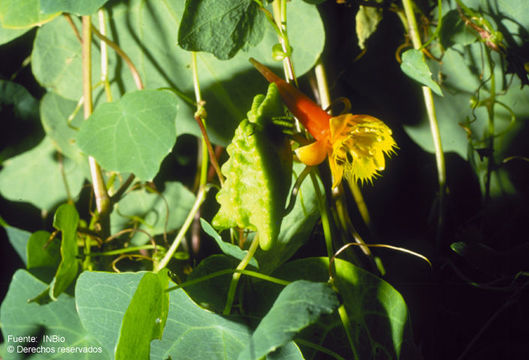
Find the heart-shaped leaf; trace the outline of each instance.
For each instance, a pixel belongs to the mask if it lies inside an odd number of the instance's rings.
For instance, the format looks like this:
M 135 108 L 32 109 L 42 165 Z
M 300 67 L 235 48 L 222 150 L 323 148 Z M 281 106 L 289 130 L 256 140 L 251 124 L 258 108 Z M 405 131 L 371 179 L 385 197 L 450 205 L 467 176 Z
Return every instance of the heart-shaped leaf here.
M 128 173 L 132 172 L 141 180 L 151 181 L 158 171 L 161 161 L 170 152 L 176 141 L 176 124 L 177 104 L 176 97 L 172 92 L 157 90 L 144 90 L 127 93 L 117 102 L 101 104 L 83 124 L 77 137 L 78 145 L 83 151 L 92 156 L 107 170 Z

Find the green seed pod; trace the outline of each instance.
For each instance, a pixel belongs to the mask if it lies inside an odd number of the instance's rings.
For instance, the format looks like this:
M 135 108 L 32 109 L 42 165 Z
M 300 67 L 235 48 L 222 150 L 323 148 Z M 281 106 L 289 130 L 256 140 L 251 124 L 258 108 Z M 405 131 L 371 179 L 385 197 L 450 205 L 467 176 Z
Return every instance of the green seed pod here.
M 254 99 L 251 109 L 248 113 L 248 119 L 243 120 L 236 130 L 231 143 L 226 149 L 230 157 L 222 167 L 221 171 L 227 178 L 217 196 L 217 200 L 221 206 L 218 212 L 212 221 L 213 226 L 219 229 L 224 229 L 234 227 L 245 228 L 258 232 L 260 249 L 268 250 L 273 246 L 278 236 L 284 211 L 285 204 L 290 188 L 292 172 L 292 157 L 290 143 L 287 137 L 283 134 L 282 129 L 273 123 L 273 119 L 285 115 L 276 85 L 270 84 L 266 97 L 258 94 Z

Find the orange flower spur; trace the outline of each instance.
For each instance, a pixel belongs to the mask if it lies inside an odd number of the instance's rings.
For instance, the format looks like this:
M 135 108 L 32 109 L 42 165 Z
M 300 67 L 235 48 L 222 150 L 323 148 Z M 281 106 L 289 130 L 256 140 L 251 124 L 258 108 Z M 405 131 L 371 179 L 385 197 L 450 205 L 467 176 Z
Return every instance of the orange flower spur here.
M 344 177 L 350 182 L 370 182 L 385 169 L 385 156 L 391 156 L 397 147 L 396 143 L 393 138 L 391 129 L 380 120 L 370 115 L 361 115 L 345 114 L 334 117 L 328 114 L 302 92 L 279 77 L 268 68 L 252 58 L 250 61 L 269 82 L 275 83 L 284 102 L 292 114 L 298 119 L 314 138 L 315 142 L 298 148 L 295 152 L 300 161 L 307 165 L 313 166 L 321 163 L 328 158 L 333 180 L 333 188 L 339 185 Z

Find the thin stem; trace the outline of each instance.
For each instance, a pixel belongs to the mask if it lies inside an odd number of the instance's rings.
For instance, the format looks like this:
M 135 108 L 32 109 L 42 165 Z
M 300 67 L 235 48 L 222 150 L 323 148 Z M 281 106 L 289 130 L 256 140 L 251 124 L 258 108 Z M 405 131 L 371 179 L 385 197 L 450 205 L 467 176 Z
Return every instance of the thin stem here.
M 314 169 L 311 173 L 311 178 L 315 191 L 318 202 L 319 207 L 321 216 L 322 227 L 323 229 L 327 252 L 329 259 L 333 256 L 334 252 L 333 245 L 333 241 L 332 230 L 329 215 L 329 211 L 326 200 L 324 194 L 321 192 Z
M 496 100 L 496 83 L 494 71 L 494 63 L 491 56 L 489 48 L 485 47 L 485 53 L 487 61 L 489 66 L 490 76 L 490 96 L 487 102 L 488 124 L 487 131 L 488 129 L 487 140 L 488 144 L 489 154 L 487 161 L 487 170 L 485 182 L 485 202 L 489 202 L 490 198 L 491 178 L 494 167 L 494 134 L 495 130 L 494 119 L 494 108 Z
M 102 40 L 116 52 L 125 62 L 129 68 L 137 88 L 141 91 L 144 87 L 144 86 L 138 71 L 132 61 L 124 51 L 114 42 L 99 32 L 96 28 L 92 26 L 91 28 L 93 33 Z
M 293 82 L 297 85 L 297 79 L 294 71 L 293 64 L 289 55 L 291 51 L 290 45 L 287 33 L 287 17 L 286 0 L 274 0 L 272 4 L 273 10 L 273 14 L 274 20 L 279 30 L 279 35 L 278 37 L 284 53 L 288 55 L 284 57 L 283 62 L 284 71 L 285 73 L 287 82 Z
M 343 326 L 346 333 L 349 344 L 350 347 L 353 353 L 354 359 L 359 359 L 359 356 L 356 350 L 356 346 L 355 346 L 353 338 L 353 331 L 349 317 L 344 305 L 341 305 L 338 309 L 338 313 L 340 317 Z
M 91 116 L 93 110 L 92 99 L 92 92 L 91 75 L 92 71 L 91 64 L 91 20 L 90 16 L 82 16 L 82 58 L 83 70 L 83 100 L 84 118 L 87 119 Z M 89 163 L 91 178 L 96 201 L 96 207 L 98 212 L 101 217 L 102 225 L 105 233 L 109 231 L 106 219 L 110 209 L 110 201 L 103 177 L 102 170 L 94 158 L 90 156 L 88 159 Z
M 173 256 L 192 223 L 194 219 L 195 215 L 198 211 L 204 200 L 207 192 L 207 187 L 201 187 L 198 192 L 194 203 L 183 224 L 181 228 L 167 252 L 161 261 L 154 267 L 154 272 L 158 272 L 162 269 L 166 267 Z
M 176 286 L 167 289 L 166 291 L 173 291 L 181 288 L 185 288 L 214 278 L 229 274 L 239 273 L 245 275 L 263 280 L 280 285 L 285 286 L 292 282 L 285 280 L 277 278 L 254 271 L 249 270 L 225 269 L 223 270 L 217 271 L 201 277 L 187 281 Z
M 108 102 L 112 102 L 112 96 L 108 74 L 108 52 L 107 45 L 105 41 L 101 40 L 100 42 L 101 64 L 101 81 L 103 82 L 106 96 Z M 103 36 L 106 36 L 105 16 L 103 8 L 98 11 L 98 15 L 99 25 L 100 31 Z
M 209 152 L 209 160 L 214 168 L 220 183 L 222 185 L 224 181 L 224 178 L 221 172 L 218 162 L 206 129 L 205 120 L 206 112 L 204 108 L 204 103 L 201 94 L 198 72 L 198 68 L 196 52 L 192 52 L 192 69 L 196 103 L 197 108 L 194 117 L 202 133 L 202 158 L 200 182 L 201 184 L 205 184 L 207 180 L 207 174 L 208 154 Z
M 442 228 L 444 220 L 444 199 L 446 188 L 446 168 L 444 155 L 438 121 L 436 116 L 435 107 L 432 91 L 429 87 L 423 86 L 422 90 L 434 146 L 437 170 L 438 174 L 439 194 L 439 213 L 437 237 L 437 243 L 439 243 Z M 413 44 L 414 48 L 418 50 L 422 48 L 422 42 L 420 37 L 413 7 L 412 0 L 402 0 L 403 5 L 408 24 L 408 32 Z
M 232 278 L 228 292 L 226 305 L 222 313 L 226 315 L 230 314 L 234 299 L 237 287 L 241 274 L 240 272 L 235 272 L 232 277 Z M 236 268 L 236 271 L 240 271 L 245 269 L 248 264 L 253 257 L 259 245 L 258 233 L 256 234 L 245 256 Z

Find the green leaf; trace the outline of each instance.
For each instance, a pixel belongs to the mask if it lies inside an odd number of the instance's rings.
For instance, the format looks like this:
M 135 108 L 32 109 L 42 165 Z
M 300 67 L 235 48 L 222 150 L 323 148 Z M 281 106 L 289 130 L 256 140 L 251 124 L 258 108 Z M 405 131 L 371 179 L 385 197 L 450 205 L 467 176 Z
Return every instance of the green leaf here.
M 242 250 L 239 246 L 223 241 L 223 239 L 207 221 L 202 218 L 201 217 L 200 222 L 203 230 L 209 235 L 213 238 L 220 248 L 222 252 L 226 255 L 231 256 L 239 260 L 241 260 L 246 256 L 247 252 L 246 250 Z M 258 269 L 259 267 L 256 259 L 252 258 L 248 264 L 251 265 Z
M 252 336 L 250 341 L 238 358 L 239 360 L 250 359 L 257 359 L 264 356 L 290 341 L 301 330 L 314 322 L 323 314 L 329 314 L 336 310 L 339 305 L 337 294 L 332 290 L 328 284 L 311 282 L 303 280 L 299 280 L 287 285 L 280 294 L 271 309 L 261 321 Z
M 248 327 L 201 308 L 191 300 L 183 290 L 170 291 L 169 313 L 163 337 L 160 341 L 155 340 L 151 345 L 151 359 L 167 359 L 169 356 L 174 359 L 184 360 L 203 359 L 213 360 L 218 359 L 235 359 L 248 341 L 250 335 Z
M 217 272 L 230 269 L 235 269 L 240 262 L 233 257 L 222 254 L 215 254 L 207 257 L 200 262 L 187 277 L 186 281 L 201 280 L 199 283 L 186 286 L 185 291 L 193 300 L 202 307 L 221 314 L 224 309 L 226 302 L 229 286 L 232 279 L 232 273 L 230 273 L 209 279 L 203 279 L 206 277 Z
M 67 187 L 71 196 L 77 196 L 81 189 L 85 178 L 82 166 L 67 158 L 62 158 L 62 166 L 57 158 L 57 154 L 50 139 L 46 137 L 39 145 L 31 150 L 7 160 L 3 164 L 4 168 L 0 171 L 0 192 L 7 200 L 28 202 L 43 210 L 48 210 L 68 198 Z M 68 182 L 68 188 L 64 182 L 65 178 Z
M 370 6 L 360 5 L 357 13 L 355 19 L 356 29 L 356 33 L 358 40 L 358 45 L 363 51 L 366 47 L 365 43 L 375 31 L 379 23 L 382 19 L 382 9 Z
M 31 29 L 28 28 L 26 29 L 14 29 L 4 28 L 0 19 L 0 45 L 6 44 L 7 43 L 21 36 Z
M 439 96 L 443 96 L 442 90 L 436 82 L 432 80 L 432 74 L 424 58 L 424 55 L 419 50 L 411 49 L 404 52 L 402 56 L 401 70 L 407 75 L 411 78 L 425 86 L 429 87 L 433 91 Z
M 173 88 L 179 93 L 179 108 L 177 116 L 178 134 L 186 133 L 201 136 L 201 132 L 194 118 L 194 86 L 190 68 L 192 55 L 177 45 L 177 31 L 184 9 L 185 1 L 155 1 L 146 6 L 144 0 L 133 0 L 126 2 L 112 2 L 107 5 L 111 14 L 106 27 L 114 30 L 107 35 L 126 52 L 138 69 L 146 89 Z M 254 81 L 256 76 L 247 58 L 254 56 L 267 66 L 278 65 L 273 59 L 270 50 L 277 41 L 277 35 L 270 26 L 265 26 L 264 40 L 247 52 L 240 51 L 229 61 L 222 61 L 210 54 L 202 52 L 197 54 L 198 70 L 203 98 L 207 100 L 208 117 L 207 122 L 209 136 L 214 143 L 225 145 L 231 140 L 235 129 L 251 105 L 252 99 L 249 95 L 263 91 L 265 82 Z M 70 26 L 62 16 L 38 30 L 32 57 L 32 70 L 40 83 L 63 97 L 78 102 L 82 94 L 81 47 Z M 292 58 L 298 77 L 307 72 L 317 61 L 323 50 L 325 35 L 322 20 L 316 8 L 299 0 L 287 4 L 289 38 L 293 49 Z M 109 51 L 109 75 L 114 100 L 124 93 L 137 89 L 129 70 L 113 51 Z M 92 57 L 93 74 L 92 83 L 97 84 L 100 79 L 100 52 L 93 46 Z M 104 98 L 101 86 L 94 89 L 94 99 Z M 75 25 L 80 28 L 79 22 L 74 18 Z
M 183 290 L 169 291 L 169 305 L 167 319 L 162 339 L 151 342 L 150 360 L 160 360 L 170 358 L 183 360 L 206 359 L 210 360 L 221 359 L 235 359 L 250 339 L 250 331 L 246 325 L 203 309 L 193 302 Z M 90 335 L 99 340 L 104 350 L 109 353 L 113 353 L 118 340 L 118 335 L 122 326 L 122 320 L 137 293 L 140 298 L 147 295 L 147 288 L 154 283 L 154 279 L 146 280 L 148 286 L 138 292 L 138 286 L 145 273 L 119 273 L 85 272 L 80 275 L 76 285 L 76 303 L 79 315 L 83 326 Z M 290 343 L 279 352 L 284 355 L 277 359 L 302 359 L 298 349 L 294 344 Z M 130 322 L 123 319 L 123 324 Z M 149 304 L 153 300 L 147 300 Z
M 281 229 L 275 246 L 267 251 L 257 250 L 255 257 L 258 261 L 260 265 L 260 271 L 264 273 L 270 273 L 295 254 L 295 253 L 304 243 L 308 241 L 315 225 L 320 217 L 318 202 L 315 191 L 314 185 L 310 178 L 306 178 L 303 182 L 299 190 L 294 207 L 282 220 Z M 292 181 L 294 182 L 305 167 L 305 165 L 300 163 L 294 163 L 294 172 Z M 323 193 L 323 186 L 319 180 L 318 185 Z
M 473 109 L 471 103 L 476 99 L 486 99 L 490 97 L 488 86 L 481 86 L 482 79 L 490 79 L 488 68 L 483 74 L 481 67 L 476 67 L 475 64 L 481 64 L 481 43 L 475 43 L 469 46 L 449 48 L 445 53 L 440 71 L 447 77 L 443 84 L 447 90 L 445 96 L 441 98 L 434 98 L 444 152 L 454 152 L 473 164 L 484 189 L 484 181 L 487 170 L 487 161 L 480 159 L 476 149 L 487 147 L 484 137 L 488 130 L 488 112 L 484 105 Z M 510 148 L 512 139 L 523 131 L 523 121 L 514 121 L 529 118 L 529 104 L 526 100 L 529 96 L 529 87 L 522 88 L 519 78 L 513 78 L 506 93 L 501 95 L 498 99 L 504 106 L 498 104 L 494 105 L 495 147 L 494 152 L 495 160 L 498 164 L 506 157 L 511 155 Z M 432 139 L 428 119 L 425 114 L 418 124 L 404 126 L 405 132 L 424 150 L 432 153 L 435 151 Z M 498 176 L 492 176 L 491 191 L 491 196 L 514 192 L 512 184 L 503 167 L 499 167 L 495 172 Z M 495 73 L 497 79 L 503 78 L 501 67 L 497 65 Z M 497 54 L 493 53 L 491 58 L 498 65 L 502 61 Z M 476 92 L 479 88 L 479 94 L 476 98 Z
M 122 273 L 88 272 L 84 271 L 79 277 L 76 283 L 75 294 L 76 307 L 82 324 L 86 331 L 99 341 L 105 350 L 110 354 L 114 354 L 114 350 L 118 342 L 123 317 L 128 307 L 141 280 L 146 272 L 132 273 Z
M 74 298 L 67 295 L 62 295 L 54 302 L 44 305 L 27 302 L 35 293 L 46 289 L 47 285 L 40 281 L 24 270 L 18 270 L 13 277 L 7 294 L 0 308 L 0 321 L 3 338 L 7 341 L 8 335 L 15 336 L 36 336 L 42 346 L 54 351 L 53 358 L 62 360 L 79 359 L 93 360 L 110 359 L 107 351 L 101 347 L 98 341 L 83 328 L 77 314 Z M 48 342 L 42 341 L 42 335 L 57 335 L 65 338 L 65 342 Z M 70 352 L 59 352 L 59 347 L 75 347 L 80 349 L 75 356 Z M 31 359 L 39 360 L 50 359 L 51 354 L 41 353 L 32 355 Z M 20 359 L 25 358 L 23 354 L 16 353 L 6 354 L 5 360 Z M 6 342 L 9 346 L 25 345 L 29 346 L 31 344 Z M 85 353 L 80 353 L 83 349 Z
M 349 318 L 350 323 L 354 329 L 353 334 L 353 345 L 358 359 L 373 359 L 378 357 L 391 359 L 416 359 L 417 350 L 414 344 L 407 308 L 403 298 L 390 284 L 368 272 L 346 261 L 339 259 L 335 259 L 334 285 L 338 288 L 340 298 L 344 305 Z M 305 258 L 284 264 L 275 271 L 272 276 L 289 281 L 304 280 L 319 282 L 329 281 L 329 258 Z M 269 302 L 280 290 L 279 286 L 264 282 L 254 283 L 257 294 L 252 297 L 263 304 L 254 304 L 260 308 L 266 308 L 270 306 Z M 336 347 L 335 339 L 323 337 L 316 340 L 325 346 L 328 343 Z M 332 324 L 342 327 L 340 320 L 336 319 L 323 333 L 332 336 Z
M 56 240 L 50 241 L 50 233 L 46 231 L 37 231 L 30 236 L 27 243 L 27 269 L 42 267 L 56 268 L 59 264 L 61 260 L 60 249 L 60 243 Z
M 59 13 L 45 14 L 41 9 L 40 0 L 3 0 L 0 3 L 0 21 L 4 28 L 15 29 L 27 29 L 35 26 L 39 26 L 51 20 L 60 14 Z
M 3 218 L 0 215 L 0 224 L 5 230 L 9 241 L 12 246 L 20 257 L 23 263 L 27 265 L 27 243 L 29 239 L 32 234 L 24 230 L 11 226 L 5 222 Z
M 82 110 L 78 107 L 76 102 L 64 98 L 52 92 L 47 92 L 41 100 L 40 109 L 40 116 L 43 127 L 47 135 L 53 142 L 56 148 L 64 155 L 74 160 L 79 163 L 89 163 L 86 157 L 81 151 L 75 142 L 79 127 L 82 125 L 84 119 Z
M 94 13 L 109 0 L 85 0 L 81 1 L 75 0 L 40 0 L 42 12 L 47 13 L 63 12 L 76 14 L 77 15 L 89 15 Z
M 247 45 L 257 45 L 263 37 L 264 16 L 259 9 L 259 5 L 254 0 L 203 0 L 199 1 L 187 0 L 185 9 L 178 33 L 178 41 L 180 46 L 189 51 L 204 51 L 212 53 L 219 59 L 226 60 L 234 56 L 239 50 Z
M 111 215 L 111 232 L 115 233 L 126 228 L 138 228 L 145 231 L 153 236 L 173 231 L 181 227 L 185 220 L 194 202 L 195 198 L 194 194 L 183 185 L 177 182 L 166 182 L 163 193 L 158 194 L 146 188 L 142 188 L 128 193 L 116 204 L 114 210 Z M 143 245 L 148 239 L 147 235 L 139 231 L 131 240 L 133 245 Z
M 279 233 L 287 195 L 290 187 L 292 163 L 290 144 L 287 138 L 272 122 L 274 117 L 280 117 L 284 115 L 283 107 L 275 84 L 270 84 L 266 98 L 261 94 L 254 98 L 254 102 L 248 116 L 248 120 L 244 120 L 237 129 L 231 144 L 226 148 L 230 157 L 221 169 L 227 180 L 217 195 L 217 201 L 221 204 L 221 208 L 212 221 L 213 226 L 222 229 L 233 227 L 247 228 L 258 232 L 260 248 L 264 250 L 268 250 L 273 247 Z
M 57 299 L 58 295 L 65 291 L 72 282 L 77 276 L 79 269 L 79 264 L 77 258 L 78 251 L 77 242 L 77 229 L 79 221 L 79 216 L 74 206 L 70 204 L 63 204 L 56 211 L 53 222 L 53 226 L 60 231 L 62 236 L 60 250 L 61 260 L 55 276 L 50 286 L 50 296 L 53 300 Z
M 156 90 L 142 90 L 125 94 L 122 98 L 115 102 L 101 104 L 83 124 L 77 137 L 78 145 L 82 150 L 96 159 L 102 167 L 107 170 L 125 173 L 132 172 L 141 180 L 151 181 L 157 173 L 162 160 L 170 152 L 176 141 L 176 125 L 175 120 L 177 112 L 176 96 L 171 92 Z
M 115 359 L 143 359 L 148 360 L 150 353 L 150 344 L 152 339 L 161 339 L 168 312 L 169 300 L 169 294 L 165 291 L 168 283 L 168 279 L 166 271 L 157 274 L 153 273 L 147 273 L 142 277 L 126 311 L 123 317 L 118 343 L 116 347 Z
M 352 340 L 360 359 L 380 357 L 395 359 L 412 359 L 417 358 L 417 352 L 413 340 L 407 307 L 401 295 L 391 285 L 368 272 L 346 261 L 340 260 L 335 262 L 335 284 L 342 298 L 353 331 Z
M 476 34 L 471 31 L 465 24 L 459 15 L 458 11 L 454 9 L 446 13 L 442 18 L 442 26 L 441 30 L 439 34 L 439 40 L 443 47 L 447 48 L 455 44 L 466 45 L 470 44 L 477 40 Z
M 52 22 L 41 27 L 37 31 L 31 56 L 31 68 L 34 75 L 38 82 L 44 87 L 60 95 L 65 98 L 78 102 L 82 95 L 83 84 L 82 83 L 82 50 L 80 41 L 76 36 L 66 18 L 61 16 Z M 92 69 L 92 84 L 96 84 L 100 79 L 100 67 L 101 61 L 99 51 L 97 47 L 92 47 L 91 61 Z M 78 18 L 72 17 L 75 26 L 79 29 L 82 27 Z M 102 90 L 100 86 L 94 93 L 94 99 L 97 99 Z

